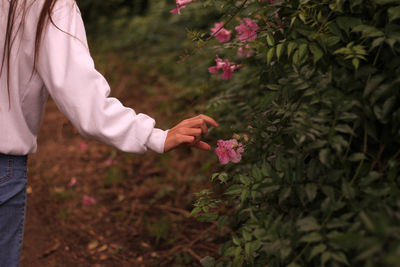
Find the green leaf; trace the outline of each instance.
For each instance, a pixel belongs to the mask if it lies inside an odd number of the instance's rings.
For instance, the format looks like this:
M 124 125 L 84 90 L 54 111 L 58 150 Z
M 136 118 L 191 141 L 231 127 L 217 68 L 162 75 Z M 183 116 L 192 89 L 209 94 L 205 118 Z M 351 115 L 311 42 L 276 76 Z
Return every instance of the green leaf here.
M 400 4 L 400 0 L 374 0 L 373 2 L 379 5 L 394 4 Z
M 321 256 L 321 265 L 324 266 L 325 266 L 325 263 L 332 258 L 332 255 L 330 251 L 328 251 L 324 252 Z
M 382 75 L 377 75 L 375 76 L 374 76 L 368 81 L 366 85 L 363 93 L 363 97 L 367 97 L 373 90 L 377 89 L 378 86 L 384 81 L 385 77 Z
M 363 37 L 367 38 L 384 36 L 385 35 L 383 31 L 379 30 L 376 28 L 371 26 L 363 25 L 359 25 L 353 28 L 354 33 L 355 32 L 362 32 Z
M 260 241 L 256 240 L 254 242 L 253 240 L 250 244 L 251 249 L 254 253 L 255 252 L 259 249 L 260 249 L 262 245 Z
M 359 161 L 367 159 L 366 158 L 366 156 L 362 153 L 353 153 L 349 158 L 348 157 L 349 161 L 355 162 L 359 162 Z
M 192 216 L 196 214 L 197 214 L 202 211 L 202 208 L 200 207 L 195 207 L 190 214 L 190 216 Z
M 389 116 L 393 108 L 397 102 L 397 96 L 392 96 L 386 100 L 382 108 L 382 117 L 385 118 Z
M 293 42 L 290 42 L 288 45 L 288 49 L 287 54 L 288 52 L 288 56 L 289 58 L 294 50 L 295 49 L 297 48 L 297 43 Z
M 360 61 L 358 58 L 353 58 L 352 63 L 355 69 L 358 70 L 359 69 Z
M 217 178 L 221 184 L 224 183 L 225 183 L 229 180 L 228 175 L 228 174 L 224 172 L 222 173 L 216 173 L 212 175 L 211 180 L 211 181 L 215 181 Z
M 277 191 L 281 188 L 280 187 L 279 185 L 275 185 L 273 186 L 268 186 L 264 188 L 260 191 L 262 191 L 262 193 L 267 194 Z
M 262 164 L 261 169 L 261 171 L 263 175 L 267 177 L 271 177 L 271 169 L 272 169 L 271 165 L 267 162 L 266 161 Z
M 300 242 L 311 243 L 317 242 L 322 240 L 322 238 L 320 234 L 316 232 L 313 232 L 304 236 L 300 239 Z
M 388 12 L 389 22 L 393 22 L 392 21 L 397 19 L 400 18 L 400 6 L 396 6 L 398 7 L 392 7 L 388 9 Z
M 252 234 L 246 231 L 244 231 L 243 230 L 242 235 L 245 241 L 251 241 L 252 239 Z
M 329 38 L 325 40 L 326 45 L 329 47 L 331 47 L 339 43 L 342 40 L 338 37 L 336 36 L 333 36 L 329 37 Z
M 299 47 L 299 53 L 300 59 L 304 58 L 305 57 L 307 52 L 308 52 L 307 47 L 308 49 L 308 45 L 306 44 L 301 44 Z
M 377 253 L 383 252 L 382 251 L 382 245 L 380 244 L 378 244 L 371 247 L 367 247 L 367 249 L 366 250 L 355 257 L 354 261 L 360 261 L 365 260 L 369 258 L 370 258 Z
M 323 56 L 323 52 L 316 44 L 312 43 L 309 48 L 310 48 L 311 53 L 313 54 L 314 62 L 315 63 L 319 61 L 322 57 Z
M 305 189 L 308 199 L 310 202 L 314 200 L 317 194 L 317 190 L 318 188 L 316 184 L 314 184 L 310 183 L 306 185 Z
M 324 252 L 327 248 L 328 247 L 324 244 L 320 244 L 318 245 L 313 247 L 313 248 L 309 257 L 309 261 L 316 256 Z
M 237 247 L 229 247 L 224 251 L 223 255 L 227 257 L 231 257 L 234 256 L 236 248 Z
M 213 257 L 207 256 L 203 258 L 200 261 L 201 265 L 204 267 L 214 267 L 215 265 L 215 259 Z
M 330 153 L 331 153 L 329 149 L 322 149 L 319 154 L 319 158 L 321 162 L 322 163 L 327 166 L 330 166 L 331 162 L 330 161 L 330 156 L 329 158 Z
M 271 48 L 270 48 L 267 53 L 267 65 L 270 65 L 275 54 L 275 47 Z
M 225 194 L 230 195 L 234 195 L 238 194 L 243 190 L 243 186 L 241 185 L 235 184 L 231 186 L 225 191 L 224 195 Z
M 246 242 L 244 247 L 245 249 L 245 253 L 247 257 L 250 257 L 253 253 L 252 249 L 251 251 L 251 245 L 250 247 L 251 243 L 250 242 Z
M 386 38 L 384 37 L 379 37 L 375 39 L 374 40 L 371 45 L 370 51 L 375 48 L 379 46 L 384 42 Z
M 240 244 L 242 243 L 240 238 L 236 236 L 233 236 L 232 239 L 233 243 L 238 246 L 242 245 Z
M 201 214 L 195 219 L 201 222 L 208 222 L 215 221 L 218 217 L 218 215 L 213 213 L 203 213 L 205 214 Z
M 335 126 L 335 130 L 339 132 L 349 134 L 354 136 L 356 135 L 352 128 L 347 124 L 340 124 Z
M 250 178 L 244 175 L 239 175 L 239 178 L 242 184 L 246 185 L 250 185 L 252 181 L 251 180 Z
M 335 50 L 333 54 L 336 55 L 336 54 L 351 55 L 353 54 L 353 50 L 349 48 L 345 47 L 341 47 L 343 48 L 340 48 L 336 50 Z
M 341 16 L 336 19 L 337 24 L 339 27 L 341 29 L 345 31 L 348 36 L 350 32 L 350 29 L 356 26 L 361 24 L 361 20 L 358 18 L 351 17 L 345 16 Z
M 332 258 L 338 262 L 343 263 L 341 264 L 349 265 L 349 263 L 346 256 L 343 252 L 333 252 L 332 254 Z
M 300 54 L 298 50 L 296 50 L 293 56 L 293 59 L 292 60 L 294 65 L 298 65 L 300 61 Z
M 305 232 L 316 231 L 320 229 L 320 226 L 316 219 L 312 216 L 311 216 L 298 220 L 296 224 L 299 229 L 300 232 Z
M 371 220 L 364 211 L 361 211 L 359 214 L 360 217 L 366 227 L 369 231 L 374 231 L 375 227 Z
M 267 36 L 267 44 L 271 47 L 273 47 L 275 45 L 275 41 L 273 35 L 270 33 L 268 33 Z
M 359 182 L 359 185 L 365 187 L 369 185 L 380 178 L 381 176 L 382 175 L 378 172 L 374 171 L 370 172 L 369 172 L 367 177 L 363 177 Z
M 279 204 L 280 204 L 286 200 L 290 195 L 292 190 L 291 187 L 286 187 L 288 188 L 283 189 L 280 194 L 279 199 Z
M 342 192 L 344 197 L 348 199 L 353 199 L 355 197 L 355 193 L 354 189 L 350 183 L 349 183 L 345 180 L 343 180 L 342 185 Z
M 252 175 L 254 179 L 258 182 L 262 180 L 262 171 L 255 165 L 253 165 L 252 171 Z M 263 174 L 266 176 L 268 175 Z
M 250 194 L 250 190 L 248 189 L 244 189 L 241 194 L 241 197 L 240 198 L 242 203 L 244 203 L 248 198 Z
M 279 60 L 283 52 L 284 46 L 285 45 L 281 43 L 277 45 L 276 50 L 276 55 L 278 60 Z

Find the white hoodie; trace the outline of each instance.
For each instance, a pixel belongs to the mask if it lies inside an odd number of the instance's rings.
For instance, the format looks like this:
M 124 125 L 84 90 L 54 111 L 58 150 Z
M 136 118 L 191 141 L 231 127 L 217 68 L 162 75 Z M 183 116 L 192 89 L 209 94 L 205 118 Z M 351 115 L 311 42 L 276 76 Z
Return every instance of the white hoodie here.
M 154 128 L 155 120 L 144 114 L 136 114 L 134 110 L 123 106 L 116 98 L 108 97 L 111 89 L 104 77 L 96 70 L 88 48 L 85 30 L 80 12 L 74 0 L 58 0 L 53 11 L 52 18 L 57 27 L 50 22 L 45 29 L 37 65 L 32 76 L 36 30 L 38 19 L 44 0 L 29 0 L 28 8 L 23 26 L 18 32 L 11 53 L 11 58 L 9 97 L 7 87 L 7 67 L 0 78 L 0 153 L 14 155 L 23 155 L 35 153 L 37 149 L 37 137 L 46 100 L 49 93 L 60 110 L 73 124 L 82 135 L 88 138 L 95 139 L 115 147 L 123 151 L 141 154 L 150 149 L 159 153 L 163 153 L 167 131 Z M 4 41 L 8 15 L 9 1 L 0 1 L 0 64 L 3 58 Z M 21 16 L 19 16 L 15 25 L 19 23 Z

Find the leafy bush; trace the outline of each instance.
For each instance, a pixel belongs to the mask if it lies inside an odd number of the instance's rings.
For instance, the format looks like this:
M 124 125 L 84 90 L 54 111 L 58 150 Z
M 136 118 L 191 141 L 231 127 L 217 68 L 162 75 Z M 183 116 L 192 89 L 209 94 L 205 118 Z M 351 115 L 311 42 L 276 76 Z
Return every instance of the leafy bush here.
M 225 189 L 225 202 L 233 207 L 233 212 L 219 215 L 219 223 L 230 227 L 233 232 L 232 239 L 221 248 L 222 257 L 218 266 L 342 266 L 400 266 L 400 81 L 400 2 L 396 0 L 324 0 L 320 1 L 304 0 L 269 1 L 211 1 L 217 5 L 226 4 L 225 28 L 232 30 L 238 23 L 231 17 L 251 18 L 257 21 L 259 27 L 257 39 L 248 43 L 256 50 L 252 57 L 244 60 L 236 56 L 237 49 L 245 44 L 237 39 L 216 46 L 218 55 L 242 64 L 241 70 L 234 73 L 232 81 L 222 81 L 216 77 L 207 94 L 214 97 L 207 107 L 225 128 L 219 130 L 219 136 L 235 132 L 246 145 L 244 160 L 239 164 L 226 166 L 225 171 L 214 175 L 213 179 L 227 185 Z M 215 204 L 220 200 L 212 199 L 209 191 L 204 191 L 193 214 L 203 211 L 200 219 L 215 218 Z M 208 257 L 203 261 L 204 265 L 214 265 L 214 260 Z M 214 56 L 210 54 L 210 67 Z

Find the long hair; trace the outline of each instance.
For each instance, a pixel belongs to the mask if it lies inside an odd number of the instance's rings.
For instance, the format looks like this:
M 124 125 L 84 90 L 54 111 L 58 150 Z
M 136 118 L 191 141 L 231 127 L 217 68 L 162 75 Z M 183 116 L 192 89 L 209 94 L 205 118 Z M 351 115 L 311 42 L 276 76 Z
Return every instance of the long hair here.
M 7 84 L 9 101 L 10 103 L 10 65 L 11 49 L 14 43 L 16 37 L 18 33 L 23 27 L 28 5 L 27 2 L 29 0 L 10 0 L 9 8 L 8 12 L 7 25 L 5 33 L 5 38 L 4 45 L 3 56 L 0 69 L 0 77 L 3 73 L 6 68 L 7 80 Z M 40 13 L 36 30 L 35 44 L 33 54 L 34 52 L 34 60 L 32 72 L 33 73 L 36 66 L 39 54 L 42 37 L 44 29 L 49 21 L 54 24 L 51 15 L 55 4 L 57 0 L 44 0 L 44 4 Z M 16 19 L 20 14 L 21 19 L 18 25 L 15 25 Z M 21 8 L 17 9 L 19 5 Z M 22 12 L 19 14 L 16 12 Z

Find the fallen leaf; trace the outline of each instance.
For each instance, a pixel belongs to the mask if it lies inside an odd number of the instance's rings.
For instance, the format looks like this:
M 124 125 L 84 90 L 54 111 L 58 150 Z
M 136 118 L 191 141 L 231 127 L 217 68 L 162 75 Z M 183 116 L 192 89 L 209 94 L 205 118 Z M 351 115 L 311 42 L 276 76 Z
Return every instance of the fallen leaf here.
M 88 249 L 91 250 L 95 249 L 99 244 L 100 243 L 96 240 L 92 241 L 91 241 L 88 246 Z
M 108 249 L 108 244 L 107 246 L 106 244 L 102 246 L 96 251 L 101 252 L 102 252 Z

